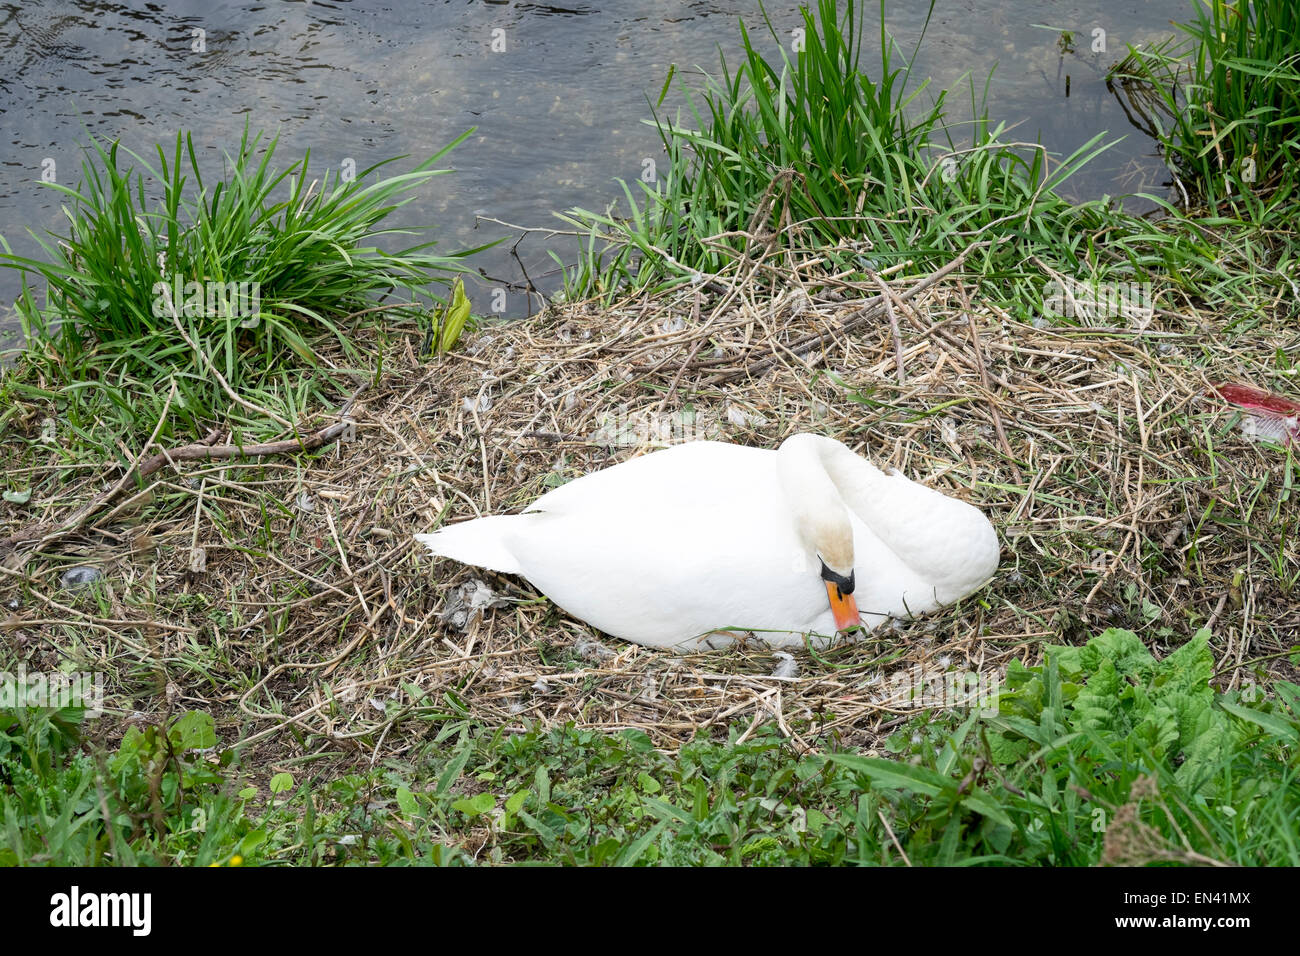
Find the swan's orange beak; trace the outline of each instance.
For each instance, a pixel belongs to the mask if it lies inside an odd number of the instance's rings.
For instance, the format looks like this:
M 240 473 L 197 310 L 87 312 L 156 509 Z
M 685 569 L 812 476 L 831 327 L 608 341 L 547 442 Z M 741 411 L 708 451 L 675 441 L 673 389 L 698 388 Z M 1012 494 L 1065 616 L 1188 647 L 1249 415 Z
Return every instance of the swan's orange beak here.
M 861 624 L 860 615 L 853 595 L 843 593 L 836 582 L 829 580 L 825 582 L 837 631 L 843 631 Z

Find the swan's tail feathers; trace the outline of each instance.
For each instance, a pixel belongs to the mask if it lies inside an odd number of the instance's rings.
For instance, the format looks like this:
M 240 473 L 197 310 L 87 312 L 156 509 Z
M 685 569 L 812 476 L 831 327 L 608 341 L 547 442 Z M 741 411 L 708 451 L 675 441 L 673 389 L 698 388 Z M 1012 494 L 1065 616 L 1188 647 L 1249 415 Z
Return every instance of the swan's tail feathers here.
M 509 574 L 523 574 L 507 543 L 507 535 L 512 523 L 519 521 L 519 516 L 490 516 L 447 526 L 429 534 L 417 534 L 414 538 L 436 555 L 449 558 L 471 565 Z

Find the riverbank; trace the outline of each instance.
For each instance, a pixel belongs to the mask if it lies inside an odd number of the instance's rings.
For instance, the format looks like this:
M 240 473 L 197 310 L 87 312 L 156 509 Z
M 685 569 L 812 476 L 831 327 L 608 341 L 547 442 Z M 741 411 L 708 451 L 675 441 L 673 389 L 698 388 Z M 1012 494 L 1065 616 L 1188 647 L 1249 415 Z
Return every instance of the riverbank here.
M 778 294 L 744 283 L 604 306 L 587 302 L 554 306 L 536 319 L 478 330 L 452 354 L 421 359 L 419 330 L 392 337 L 354 391 L 302 418 L 299 435 L 337 432 L 316 451 L 176 460 L 134 483 L 118 463 L 67 468 L 56 400 L 20 400 L 0 443 L 26 499 L 0 507 L 8 665 L 106 672 L 106 716 L 86 727 L 111 752 L 126 731 L 196 709 L 212 715 L 219 747 L 237 750 L 242 773 L 261 780 L 306 765 L 330 778 L 403 758 L 452 717 L 503 732 L 639 730 L 661 751 L 774 725 L 800 756 L 840 750 L 884 754 L 891 734 L 918 714 L 918 688 L 957 674 L 1004 683 L 1008 663 L 1041 664 L 1045 645 L 1079 643 L 1111 626 L 1136 630 L 1159 658 L 1209 628 L 1216 687 L 1229 692 L 1298 678 L 1290 497 L 1293 464 L 1284 450 L 1245 437 L 1237 414 L 1206 392 L 1211 381 L 1250 378 L 1293 334 L 1284 324 L 1234 339 L 1195 311 L 1132 308 L 1065 326 L 1011 315 L 982 303 L 957 264 L 942 278 L 898 271 L 888 278 L 889 311 L 876 284 L 850 278 L 809 281 L 792 272 Z M 409 537 L 453 517 L 516 510 L 553 485 L 671 441 L 700 436 L 769 447 L 798 429 L 837 436 L 880 462 L 985 509 L 999 530 L 1004 553 L 996 581 L 961 607 L 878 630 L 863 642 L 787 659 L 751 642 L 731 651 L 676 657 L 611 640 L 570 619 L 521 582 L 431 559 Z M 139 463 L 169 451 L 151 445 L 123 452 Z M 71 568 L 94 568 L 93 584 L 69 585 Z M 39 521 L 42 538 L 16 543 Z
M 437 171 L 312 191 L 300 176 L 287 203 L 256 149 L 241 149 L 238 204 L 206 194 L 146 215 L 108 149 L 97 154 L 113 185 L 86 204 L 78 248 L 28 270 L 60 290 L 45 307 L 21 303 L 41 337 L 0 380 L 0 452 L 8 462 L 0 511 L 0 672 L 34 675 L 42 700 L 0 714 L 0 862 L 320 863 L 327 862 L 1297 864 L 1295 746 L 1300 706 L 1294 444 L 1220 398 L 1222 381 L 1295 392 L 1292 164 L 1250 137 L 1283 135 L 1263 109 L 1223 133 L 1215 161 L 1198 144 L 1222 119 L 1212 106 L 1190 110 L 1174 182 L 1206 205 L 1142 221 L 1101 200 L 1071 206 L 1053 188 L 1101 145 L 1094 141 L 1063 164 L 981 122 L 971 148 L 936 155 L 942 109 L 907 120 L 908 77 L 885 56 L 879 85 L 862 84 L 834 4 L 822 4 L 789 85 L 749 45 L 745 68 L 764 107 L 745 115 L 742 84 L 709 93 L 710 129 L 664 128 L 674 178 L 629 200 L 630 216 L 572 214 L 586 241 L 560 300 L 525 322 L 467 324 L 463 297 L 433 316 L 414 301 L 378 304 L 394 284 L 417 297 L 464 263 L 358 249 L 398 194 Z M 725 651 L 677 657 L 610 640 L 571 619 L 518 580 L 432 560 L 410 537 L 445 520 L 517 510 L 555 485 L 668 443 L 706 437 L 771 448 L 794 431 L 818 431 L 987 512 L 1003 554 L 996 579 L 961 605 L 824 650 L 776 655 L 753 639 Z M 228 277 L 259 264 L 259 311 L 237 317 L 202 300 L 150 304 L 157 274 Z M 1240 18 L 1202 23 L 1202 43 L 1276 39 Z M 98 674 L 94 701 L 50 701 L 51 677 Z M 1286 99 L 1300 76 L 1279 68 L 1254 95 Z M 1132 53 L 1132 84 L 1182 67 Z M 230 239 L 217 246 L 183 230 L 189 218 Z M 1215 78 L 1224 103 L 1242 93 L 1236 73 Z M 360 261 L 370 287 L 350 296 Z M 178 136 L 172 197 L 182 195 Z

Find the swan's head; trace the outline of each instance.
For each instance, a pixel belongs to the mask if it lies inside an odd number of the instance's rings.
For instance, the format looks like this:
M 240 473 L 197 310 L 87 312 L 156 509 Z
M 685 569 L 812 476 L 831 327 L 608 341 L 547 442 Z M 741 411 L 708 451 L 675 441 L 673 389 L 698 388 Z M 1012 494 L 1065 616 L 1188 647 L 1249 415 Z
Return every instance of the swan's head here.
M 829 566 L 825 558 L 821 558 L 821 577 L 825 584 L 832 613 L 834 617 L 837 630 L 841 631 L 861 624 L 860 616 L 853 593 L 855 588 L 855 574 L 850 560 L 847 574 L 835 570 Z
M 817 557 L 837 630 L 844 630 L 862 624 L 854 595 L 855 585 L 855 564 L 853 532 L 846 509 L 824 470 L 819 464 L 801 474 L 797 465 L 787 468 L 787 476 L 796 528 L 805 545 Z

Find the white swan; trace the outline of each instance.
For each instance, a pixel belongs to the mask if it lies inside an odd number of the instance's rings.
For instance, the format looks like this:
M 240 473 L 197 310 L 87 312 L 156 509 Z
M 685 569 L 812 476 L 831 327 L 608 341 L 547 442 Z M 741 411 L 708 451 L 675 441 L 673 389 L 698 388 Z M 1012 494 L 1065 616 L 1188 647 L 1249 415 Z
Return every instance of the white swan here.
M 713 441 L 697 441 L 667 448 L 574 480 L 542 496 L 520 515 L 482 517 L 414 537 L 437 555 L 524 578 L 568 613 L 611 635 L 645 645 L 684 651 L 730 644 L 734 629 L 775 645 L 801 644 L 808 633 L 820 644 L 836 631 L 858 624 L 869 631 L 889 617 L 909 617 L 948 605 L 974 592 L 990 579 L 998 565 L 999 545 L 993 526 L 977 508 L 915 483 L 900 474 L 886 475 L 837 441 L 810 433 L 789 437 L 776 452 Z

